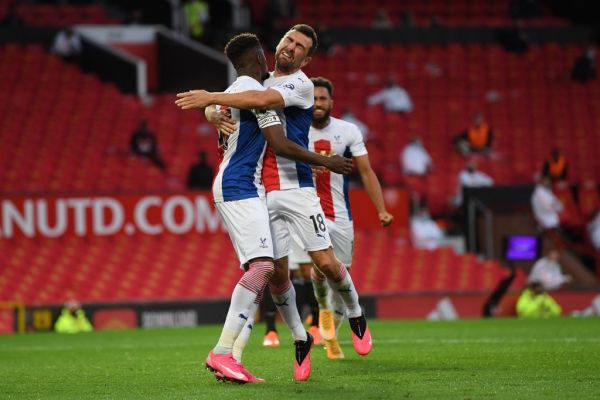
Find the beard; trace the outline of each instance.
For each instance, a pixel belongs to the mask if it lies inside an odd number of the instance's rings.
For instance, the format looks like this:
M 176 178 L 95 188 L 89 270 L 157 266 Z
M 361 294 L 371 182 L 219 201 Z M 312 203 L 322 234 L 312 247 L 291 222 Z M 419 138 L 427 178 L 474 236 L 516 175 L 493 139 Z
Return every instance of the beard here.
M 270 79 L 270 74 L 267 70 L 261 77 L 261 80 L 264 81 L 268 79 L 269 77 Z
M 313 122 L 314 122 L 319 125 L 325 123 L 330 117 L 331 110 L 321 109 L 319 109 L 323 112 L 322 116 L 319 116 L 319 117 L 313 114 Z

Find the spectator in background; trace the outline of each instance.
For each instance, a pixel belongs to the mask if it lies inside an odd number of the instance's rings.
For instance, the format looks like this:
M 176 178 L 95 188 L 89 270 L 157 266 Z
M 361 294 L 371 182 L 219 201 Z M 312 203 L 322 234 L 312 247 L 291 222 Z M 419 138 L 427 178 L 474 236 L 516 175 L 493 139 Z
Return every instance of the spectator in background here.
M 553 182 L 566 179 L 567 175 L 567 163 L 565 157 L 557 147 L 553 147 L 550 158 L 545 161 L 543 165 L 542 171 L 542 175 L 549 177 Z
M 187 187 L 192 190 L 196 189 L 201 190 L 207 190 L 211 189 L 214 175 L 214 171 L 212 167 L 207 163 L 207 154 L 204 150 L 199 153 L 199 159 L 197 163 L 191 166 L 188 173 L 187 182 Z
M 531 270 L 527 279 L 528 283 L 532 283 L 537 282 L 541 284 L 544 290 L 549 291 L 559 289 L 563 284 L 571 282 L 572 280 L 571 276 L 567 275 L 563 275 L 559 261 L 560 254 L 558 250 L 552 249 L 543 257 L 536 261 Z
M 542 318 L 557 317 L 561 315 L 562 310 L 560 306 L 544 289 L 541 283 L 537 282 L 531 282 L 522 293 L 519 298 L 516 305 L 516 310 L 517 316 L 524 318 Z
M 579 82 L 584 83 L 590 80 L 595 79 L 596 75 L 596 69 L 595 52 L 593 48 L 589 47 L 575 62 L 571 71 L 571 79 Z
M 542 229 L 547 230 L 557 229 L 560 224 L 559 214 L 563 211 L 563 206 L 559 199 L 553 194 L 551 179 L 547 176 L 541 176 L 534 190 L 531 199 L 531 203 L 534 216 L 538 224 Z
M 416 135 L 411 138 L 409 143 L 403 149 L 400 156 L 400 162 L 404 176 L 404 181 L 408 189 L 414 209 L 417 210 L 420 204 L 426 201 L 427 185 L 426 177 L 432 167 L 432 159 L 422 144 L 421 139 Z
M 415 135 L 411 139 L 409 143 L 403 148 L 401 155 L 401 163 L 403 172 L 405 175 L 424 176 L 429 172 L 432 167 L 432 160 L 429 154 L 422 144 L 420 137 Z
M 137 130 L 132 135 L 130 141 L 130 151 L 137 156 L 148 159 L 160 169 L 164 171 L 166 170 L 166 165 L 159 155 L 157 138 L 154 133 L 148 131 L 147 120 L 141 120 Z
M 81 53 L 82 49 L 81 39 L 71 28 L 67 28 L 58 32 L 55 37 L 53 44 L 50 50 L 53 53 L 60 56 L 67 61 L 76 60 L 78 59 Z
M 353 124 L 357 126 L 361 133 L 363 138 L 363 141 L 366 142 L 369 134 L 369 129 L 367 125 L 357 118 L 354 114 L 351 109 L 345 109 L 340 119 Z
M 412 216 L 410 220 L 411 239 L 412 243 L 415 248 L 432 250 L 438 248 L 441 240 L 444 238 L 444 232 L 430 216 L 426 207 L 422 206 L 415 215 Z
M 467 155 L 478 153 L 490 153 L 492 149 L 493 137 L 493 130 L 489 124 L 485 120 L 481 113 L 477 113 L 473 115 L 472 124 L 464 131 L 457 136 L 455 140 L 455 145 L 460 154 Z
M 93 329 L 92 325 L 86 317 L 84 312 L 81 307 L 80 303 L 74 300 L 70 300 L 65 305 L 61 313 L 54 326 L 56 333 L 68 333 L 91 332 Z
M 595 215 L 595 216 L 592 220 L 587 226 L 591 243 L 596 251 L 600 251 L 600 210 L 598 210 Z
M 453 202 L 457 207 L 462 205 L 463 199 L 463 188 L 492 186 L 494 184 L 494 180 L 488 175 L 482 172 L 477 169 L 477 162 L 473 159 L 468 162 L 463 170 L 458 174 L 458 190 Z
M 387 29 L 392 28 L 393 24 L 385 8 L 381 8 L 376 11 L 373 21 L 371 25 L 372 28 L 383 29 Z
M 205 34 L 207 25 L 210 20 L 210 11 L 208 3 L 206 1 L 198 0 L 187 0 L 183 6 L 188 35 L 195 40 L 200 40 Z
M 388 81 L 387 86 L 379 91 L 368 97 L 367 104 L 371 106 L 379 104 L 383 104 L 385 111 L 403 113 L 409 113 L 412 111 L 413 107 L 412 99 L 406 90 L 398 85 L 392 77 Z

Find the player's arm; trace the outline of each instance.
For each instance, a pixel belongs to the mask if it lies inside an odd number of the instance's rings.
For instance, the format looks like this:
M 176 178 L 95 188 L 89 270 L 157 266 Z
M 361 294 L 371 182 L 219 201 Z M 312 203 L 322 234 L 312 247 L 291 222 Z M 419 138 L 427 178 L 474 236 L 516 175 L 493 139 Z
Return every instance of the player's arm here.
M 325 167 L 336 173 L 343 174 L 350 174 L 352 167 L 352 160 L 348 158 L 342 157 L 336 155 L 328 157 L 312 152 L 288 139 L 284 134 L 283 129 L 281 124 L 277 124 L 261 128 L 263 134 L 267 142 L 276 155 L 297 161 L 304 162 L 314 165 Z
M 177 94 L 178 99 L 175 103 L 182 109 L 203 108 L 212 104 L 218 104 L 240 109 L 271 109 L 280 108 L 285 106 L 284 98 L 279 91 L 272 89 L 262 90 L 252 90 L 234 93 L 218 92 L 210 92 L 203 90 L 193 90 Z
M 385 227 L 390 226 L 394 218 L 385 208 L 381 186 L 378 179 L 371 166 L 369 160 L 368 155 L 364 155 L 362 156 L 358 156 L 354 158 L 357 169 L 361 177 L 362 182 L 372 202 L 376 208 L 380 222 Z

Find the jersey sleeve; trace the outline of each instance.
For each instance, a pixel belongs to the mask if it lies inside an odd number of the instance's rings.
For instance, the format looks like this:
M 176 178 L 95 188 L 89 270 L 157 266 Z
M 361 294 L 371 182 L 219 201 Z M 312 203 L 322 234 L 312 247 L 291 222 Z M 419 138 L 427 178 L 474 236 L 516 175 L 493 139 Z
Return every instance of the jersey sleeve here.
M 369 154 L 364 143 L 362 135 L 360 131 L 356 125 L 348 123 L 349 145 L 350 151 L 353 157 L 363 156 Z
M 309 80 L 298 77 L 294 77 L 271 87 L 271 89 L 278 91 L 280 93 L 284 100 L 285 107 L 295 106 L 304 109 L 312 107 L 314 103 L 314 84 Z

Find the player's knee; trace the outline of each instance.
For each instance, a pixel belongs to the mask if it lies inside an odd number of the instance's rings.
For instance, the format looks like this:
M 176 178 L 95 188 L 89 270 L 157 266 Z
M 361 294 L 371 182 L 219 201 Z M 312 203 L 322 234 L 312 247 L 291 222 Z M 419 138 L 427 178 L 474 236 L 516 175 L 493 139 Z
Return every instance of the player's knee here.
M 272 277 L 274 273 L 275 268 L 273 262 L 270 260 L 257 260 L 250 262 L 249 270 L 253 275 L 258 277 L 265 282 L 268 282 Z
M 318 268 L 323 274 L 329 277 L 334 274 L 338 271 L 340 266 L 340 262 L 336 259 L 334 257 L 330 257 L 324 259 L 319 263 Z

